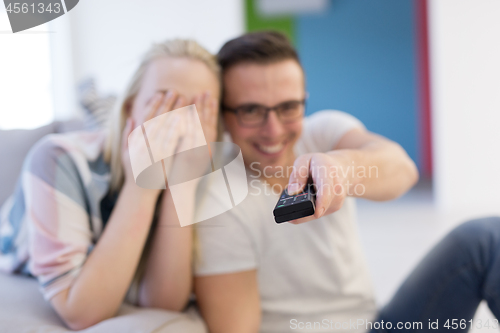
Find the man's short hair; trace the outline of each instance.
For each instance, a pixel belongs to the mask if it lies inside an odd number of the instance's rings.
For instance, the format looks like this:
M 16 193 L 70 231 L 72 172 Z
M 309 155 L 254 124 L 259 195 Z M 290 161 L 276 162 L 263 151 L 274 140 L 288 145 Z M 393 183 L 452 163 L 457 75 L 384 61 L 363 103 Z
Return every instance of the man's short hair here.
M 297 52 L 285 35 L 276 31 L 261 31 L 259 32 L 248 33 L 227 42 L 221 48 L 217 56 L 219 64 L 223 73 L 236 64 L 245 63 L 267 64 L 291 59 L 296 61 L 300 66 L 300 61 Z

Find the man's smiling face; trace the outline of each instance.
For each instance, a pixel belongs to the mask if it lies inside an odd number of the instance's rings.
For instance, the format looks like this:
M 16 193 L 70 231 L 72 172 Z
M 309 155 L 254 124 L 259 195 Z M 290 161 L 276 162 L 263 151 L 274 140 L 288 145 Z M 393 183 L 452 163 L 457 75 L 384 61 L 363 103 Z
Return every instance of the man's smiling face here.
M 300 101 L 305 98 L 304 75 L 301 66 L 294 60 L 285 60 L 268 64 L 244 63 L 234 65 L 227 70 L 223 77 L 224 91 L 224 106 L 233 109 L 242 105 L 257 104 L 272 107 L 284 102 L 293 101 Z M 243 126 L 239 123 L 235 114 L 231 112 L 224 112 L 224 120 L 225 126 L 235 144 L 241 148 L 246 165 L 263 170 L 266 166 L 273 167 L 285 167 L 293 164 L 295 158 L 293 150 L 294 146 L 301 134 L 302 128 L 302 116 L 291 122 L 282 123 L 275 111 L 270 111 L 268 115 L 266 122 L 259 126 L 249 128 Z

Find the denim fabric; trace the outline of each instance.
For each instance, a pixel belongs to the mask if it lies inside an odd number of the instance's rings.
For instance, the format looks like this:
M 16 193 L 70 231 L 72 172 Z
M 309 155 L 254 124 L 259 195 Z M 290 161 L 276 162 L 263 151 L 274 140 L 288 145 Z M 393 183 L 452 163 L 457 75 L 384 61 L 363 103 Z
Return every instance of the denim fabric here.
M 467 332 L 470 328 L 470 321 L 474 315 L 480 302 L 486 300 L 490 309 L 496 318 L 500 318 L 500 217 L 489 217 L 466 222 L 455 228 L 436 245 L 419 264 L 400 287 L 393 298 L 380 312 L 377 322 L 385 321 L 384 329 L 372 329 L 371 332 Z M 404 323 L 422 322 L 421 329 L 412 328 L 406 329 L 400 329 L 396 328 L 398 322 Z M 457 329 L 448 329 L 444 326 L 449 319 L 448 324 L 452 325 L 454 318 Z M 437 321 L 438 329 L 429 329 L 429 323 Z M 497 322 L 489 322 L 490 326 L 499 326 Z M 387 322 L 392 323 L 392 329 L 387 328 Z M 483 323 L 473 322 L 475 326 Z M 464 325 L 460 328 L 460 319 Z

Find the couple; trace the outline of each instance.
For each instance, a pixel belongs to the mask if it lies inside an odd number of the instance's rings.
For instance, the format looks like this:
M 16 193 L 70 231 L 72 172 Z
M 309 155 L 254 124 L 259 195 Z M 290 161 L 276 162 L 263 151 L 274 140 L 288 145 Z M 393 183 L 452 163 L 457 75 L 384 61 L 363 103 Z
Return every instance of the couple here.
M 354 117 L 340 111 L 321 111 L 305 118 L 305 76 L 296 52 L 283 35 L 273 32 L 260 32 L 243 35 L 226 43 L 215 58 L 194 41 L 174 40 L 155 45 L 145 56 L 111 119 L 110 130 L 105 132 L 82 132 L 49 136 L 37 143 L 26 159 L 18 187 L 2 209 L 0 269 L 34 275 L 39 280 L 42 294 L 71 329 L 83 329 L 113 316 L 124 299 L 139 306 L 181 311 L 185 308 L 193 291 L 202 316 L 211 332 L 270 332 L 307 331 L 394 332 L 398 322 L 422 322 L 426 332 L 428 320 L 471 319 L 480 301 L 485 298 L 496 317 L 500 316 L 500 219 L 494 218 L 471 221 L 456 228 L 437 245 L 408 278 L 391 301 L 379 312 L 376 307 L 354 220 L 354 196 L 375 200 L 390 200 L 403 194 L 416 182 L 418 175 L 414 164 L 398 144 L 370 132 Z M 207 143 L 221 138 L 224 130 L 240 148 L 250 177 L 261 191 L 259 195 L 250 193 L 242 203 L 225 213 L 191 227 L 180 227 L 170 190 L 142 189 L 135 184 L 126 139 L 136 127 L 159 115 L 192 104 L 196 105 Z M 300 192 L 310 176 L 319 189 L 315 215 L 279 225 L 274 222 L 272 211 L 280 196 L 271 189 L 288 187 L 290 193 Z M 217 195 L 209 191 L 196 198 L 196 183 L 185 196 L 184 208 L 194 216 L 205 204 L 203 197 Z M 175 126 L 165 126 L 171 139 L 162 143 L 173 148 L 187 134 Z M 363 169 L 376 168 L 377 174 L 342 172 L 313 172 L 317 170 L 343 170 L 354 167 Z M 361 321 L 392 323 L 390 327 L 351 326 Z

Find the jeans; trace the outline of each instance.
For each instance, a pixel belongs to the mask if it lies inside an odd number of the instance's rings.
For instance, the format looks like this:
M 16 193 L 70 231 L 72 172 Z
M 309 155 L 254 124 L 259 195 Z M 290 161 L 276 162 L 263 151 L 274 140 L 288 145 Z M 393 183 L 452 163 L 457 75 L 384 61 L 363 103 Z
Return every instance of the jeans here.
M 436 245 L 417 266 L 398 290 L 390 302 L 380 311 L 377 322 L 385 321 L 383 327 L 375 327 L 369 332 L 467 332 L 470 328 L 472 319 L 480 302 L 485 299 L 489 307 L 496 318 L 500 318 L 500 217 L 489 217 L 466 222 L 455 228 Z M 477 327 L 486 323 L 473 322 L 472 325 Z M 500 324 L 489 321 L 490 327 Z M 436 329 L 428 328 L 431 322 Z M 410 324 L 421 322 L 421 326 Z M 388 321 L 393 328 L 388 328 Z M 448 320 L 449 329 L 445 326 Z M 399 322 L 400 328 L 396 327 Z

